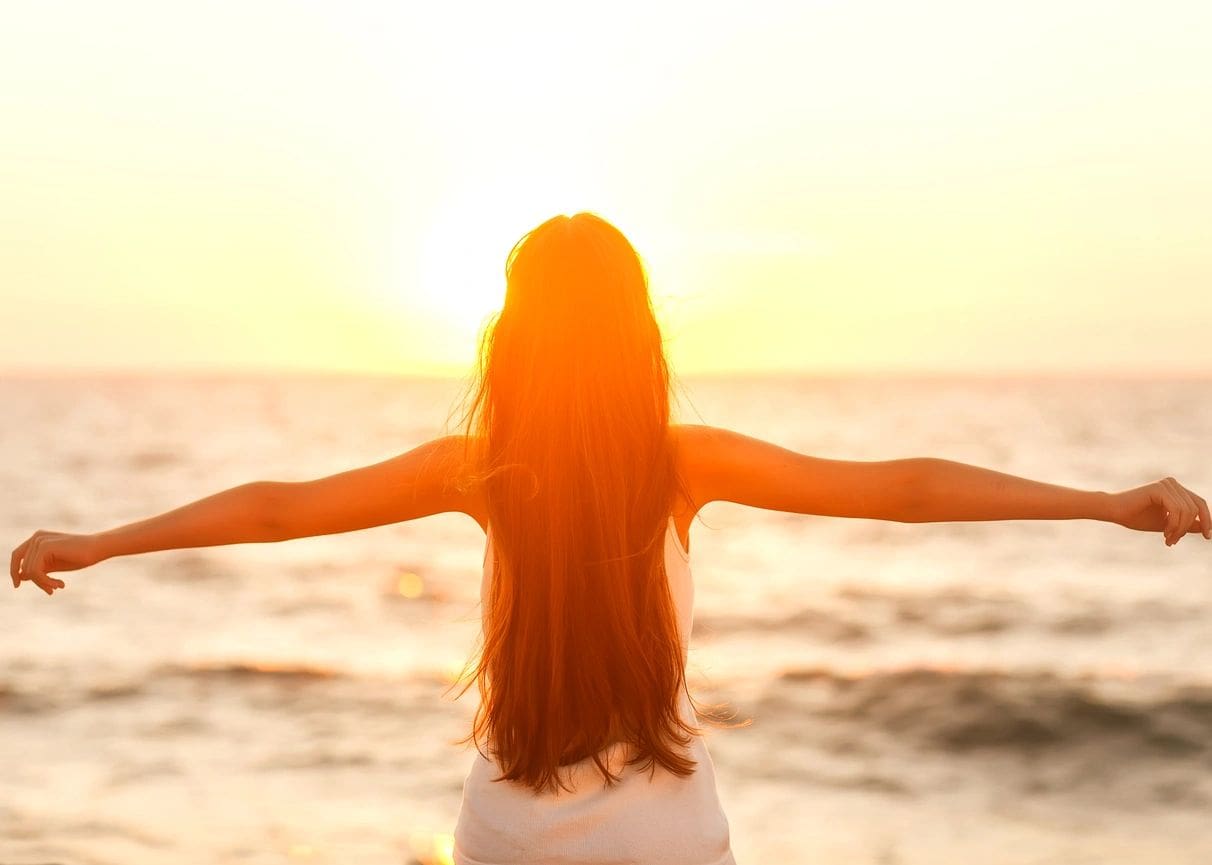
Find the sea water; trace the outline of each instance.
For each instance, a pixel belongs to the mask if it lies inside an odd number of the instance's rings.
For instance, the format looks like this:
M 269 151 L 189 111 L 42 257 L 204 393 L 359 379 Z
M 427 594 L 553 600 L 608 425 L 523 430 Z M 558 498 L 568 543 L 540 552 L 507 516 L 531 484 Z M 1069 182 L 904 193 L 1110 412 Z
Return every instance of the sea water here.
M 785 514 L 714 502 L 690 528 L 697 603 L 688 678 L 701 704 L 716 704 L 746 726 L 706 728 L 739 863 L 1205 863 L 1212 860 L 1212 543 L 1194 534 L 1167 548 L 1161 537 L 1091 520 L 912 524 Z M 484 535 L 467 515 L 447 514 L 366 531 L 279 543 L 168 551 L 110 560 L 78 573 L 60 573 L 68 588 L 49 597 L 27 583 L 0 602 L 0 863 L 405 863 L 446 861 L 471 750 L 451 743 L 468 732 L 476 689 L 457 699 L 447 690 L 475 644 Z M 98 532 L 251 480 L 304 480 L 380 461 L 440 435 L 464 383 L 388 376 L 103 376 L 0 379 L 7 422 L 0 431 L 0 534 L 10 550 L 36 529 Z M 678 396 L 677 421 L 727 427 L 817 457 L 866 460 L 935 456 L 1083 489 L 1122 490 L 1170 476 L 1212 498 L 1212 379 L 685 378 Z

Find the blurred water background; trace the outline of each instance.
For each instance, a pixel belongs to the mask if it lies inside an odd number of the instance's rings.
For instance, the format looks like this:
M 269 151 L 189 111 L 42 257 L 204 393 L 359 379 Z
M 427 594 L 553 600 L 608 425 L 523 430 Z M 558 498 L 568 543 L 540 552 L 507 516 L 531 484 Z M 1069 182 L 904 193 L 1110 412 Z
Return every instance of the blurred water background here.
M 713 503 L 691 528 L 691 563 L 698 593 L 689 675 L 698 698 L 727 704 L 749 727 L 707 732 L 739 863 L 1206 863 L 1212 860 L 1212 544 L 1193 534 L 1171 549 L 1156 536 L 1093 521 L 908 524 L 789 515 Z M 469 728 L 475 689 L 457 701 L 443 692 L 474 646 L 484 533 L 465 515 L 443 515 L 363 532 L 271 544 L 170 551 L 108 561 L 75 575 L 51 598 L 27 584 L 0 603 L 0 863 L 396 863 L 445 861 L 471 751 L 451 743 Z M 146 517 L 248 480 L 302 480 L 385 459 L 440 433 L 462 382 L 382 377 L 218 376 L 3 378 L 0 389 L 8 420 L 0 431 L 0 534 L 10 550 L 36 528 L 92 532 Z M 1169 475 L 1212 497 L 1212 380 L 792 378 L 686 379 L 677 419 L 733 428 L 815 456 L 856 459 L 938 456 L 1077 487 L 1118 491 Z

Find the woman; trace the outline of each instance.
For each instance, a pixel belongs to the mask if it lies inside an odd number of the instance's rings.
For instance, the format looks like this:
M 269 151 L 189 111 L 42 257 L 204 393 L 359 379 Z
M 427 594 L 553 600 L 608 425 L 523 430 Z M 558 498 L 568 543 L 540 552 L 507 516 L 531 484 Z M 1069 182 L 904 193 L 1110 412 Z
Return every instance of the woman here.
M 79 569 L 112 557 L 159 550 L 290 539 L 357 530 L 447 512 L 468 514 L 487 533 L 482 578 L 482 641 L 462 680 L 481 694 L 470 735 L 478 753 L 464 786 L 453 857 L 462 864 L 653 862 L 698 865 L 733 864 L 728 828 L 684 673 L 694 594 L 688 562 L 690 522 L 705 503 L 727 501 L 776 511 L 910 522 L 1031 519 L 1095 519 L 1162 534 L 1170 546 L 1192 531 L 1212 540 L 1208 503 L 1170 477 L 1118 494 L 1070 489 L 933 457 L 864 462 L 815 458 L 719 428 L 670 424 L 670 379 L 641 261 L 622 233 L 594 214 L 552 218 L 524 236 L 507 257 L 505 302 L 481 343 L 479 375 L 459 434 L 442 436 L 388 461 L 307 482 L 253 481 L 146 520 L 91 535 L 38 531 L 12 551 L 13 587 L 27 580 L 50 594 L 66 585 L 52 573 Z

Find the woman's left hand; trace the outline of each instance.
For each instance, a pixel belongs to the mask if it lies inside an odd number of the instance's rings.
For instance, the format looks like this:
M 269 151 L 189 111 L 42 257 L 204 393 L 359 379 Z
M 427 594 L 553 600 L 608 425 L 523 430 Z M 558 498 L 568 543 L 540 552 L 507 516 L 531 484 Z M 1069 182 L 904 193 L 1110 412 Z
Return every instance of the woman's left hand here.
M 1200 496 L 1188 489 L 1171 477 L 1167 478 L 1133 489 L 1112 494 L 1112 521 L 1130 529 L 1163 533 L 1166 546 L 1172 546 L 1188 533 L 1199 533 L 1212 541 L 1212 519 L 1207 502 Z
M 49 573 L 81 569 L 96 563 L 100 560 L 92 534 L 74 534 L 39 530 L 12 551 L 10 572 L 14 588 L 18 587 L 22 581 L 31 581 L 49 595 L 66 586 L 62 580 L 50 577 Z

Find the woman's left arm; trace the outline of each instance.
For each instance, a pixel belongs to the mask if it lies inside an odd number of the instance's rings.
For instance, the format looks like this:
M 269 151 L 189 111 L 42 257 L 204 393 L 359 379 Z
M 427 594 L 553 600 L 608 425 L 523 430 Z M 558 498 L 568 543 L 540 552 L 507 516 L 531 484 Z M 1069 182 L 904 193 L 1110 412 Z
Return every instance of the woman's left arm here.
M 234 487 L 153 517 L 94 534 L 74 534 L 38 531 L 12 551 L 11 574 L 14 587 L 28 579 L 48 594 L 66 585 L 47 574 L 83 568 L 110 558 L 154 551 L 247 543 L 261 543 L 358 530 L 448 511 L 468 511 L 467 496 L 451 482 L 463 459 L 463 436 L 444 436 L 380 463 L 313 480 L 300 482 L 255 481 Z

